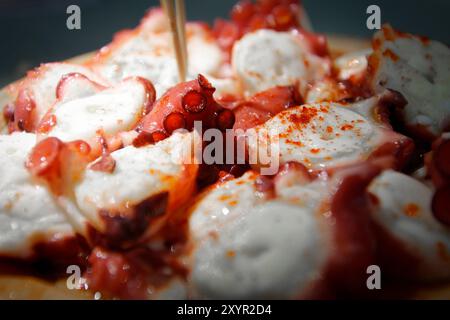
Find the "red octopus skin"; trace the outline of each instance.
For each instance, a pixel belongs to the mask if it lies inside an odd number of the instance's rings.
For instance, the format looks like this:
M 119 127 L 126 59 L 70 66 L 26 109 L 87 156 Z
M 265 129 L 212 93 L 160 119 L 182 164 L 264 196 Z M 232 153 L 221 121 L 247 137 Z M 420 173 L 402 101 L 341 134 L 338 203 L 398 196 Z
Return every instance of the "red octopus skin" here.
M 100 84 L 93 81 L 83 74 L 74 72 L 64 75 L 58 83 L 56 87 L 56 97 L 57 101 L 65 100 L 68 95 L 71 99 L 72 90 L 72 86 L 76 85 L 80 85 L 90 90 L 94 93 L 98 92 L 106 88 L 105 86 Z
M 158 100 L 153 105 L 150 112 L 143 118 L 137 128 L 141 135 L 137 139 L 141 139 L 145 135 L 156 142 L 167 137 L 177 129 L 183 129 L 192 130 L 194 127 L 194 121 L 201 121 L 203 129 L 216 128 L 223 130 L 232 128 L 234 124 L 234 115 L 232 111 L 224 108 L 214 100 L 213 95 L 215 90 L 204 76 L 199 75 L 197 79 L 179 84 L 170 89 Z
M 83 74 L 77 73 L 69 73 L 61 78 L 57 86 L 56 92 L 57 102 L 67 99 L 78 98 L 72 91 L 72 86 L 84 86 L 85 90 L 89 89 L 93 94 L 109 88 L 110 87 L 102 85 L 91 80 Z M 143 116 L 147 114 L 151 111 L 152 107 L 155 102 L 156 98 L 156 92 L 154 87 L 152 83 L 148 80 L 142 77 L 136 76 L 132 76 L 124 79 L 122 81 L 134 80 L 140 82 L 145 89 L 145 95 L 146 93 L 145 101 L 143 106 L 142 115 Z M 50 108 L 49 112 L 50 114 L 52 110 Z M 71 96 L 75 95 L 75 97 Z
M 118 252 L 108 251 L 100 247 L 93 250 L 88 260 L 90 266 L 85 275 L 89 285 L 92 290 L 98 290 L 105 294 L 118 298 L 127 299 L 145 299 L 148 285 L 147 275 L 150 269 L 145 262 L 134 258 L 132 254 L 125 254 Z
M 9 124 L 9 132 L 17 131 L 21 131 L 32 132 L 35 128 L 34 124 L 33 111 L 36 107 L 35 101 L 27 89 L 23 90 L 19 91 L 18 95 L 14 104 L 15 105 L 14 114 L 13 118 L 14 122 Z
M 57 85 L 56 94 L 56 104 L 49 109 L 37 126 L 36 131 L 39 134 L 47 134 L 57 122 L 56 116 L 54 115 L 55 109 L 60 103 L 74 99 L 82 98 L 86 95 L 93 95 L 107 89 L 115 88 L 112 86 L 105 86 L 91 80 L 83 74 L 77 73 L 70 73 L 63 76 Z M 123 146 L 123 141 L 119 134 L 112 136 L 106 136 L 100 128 L 97 132 L 97 141 L 89 141 L 91 148 L 91 154 L 93 158 L 100 156 L 104 156 L 105 146 L 111 152 Z M 129 81 L 134 81 L 139 83 L 145 90 L 145 99 L 140 113 L 135 125 L 147 114 L 149 113 L 156 99 L 156 92 L 152 83 L 143 77 L 135 76 L 125 78 L 122 82 Z M 109 172 L 113 168 L 110 159 L 103 157 L 106 161 L 110 161 L 109 166 Z M 104 170 L 108 171 L 107 166 L 103 166 Z M 80 95 L 80 87 L 83 90 Z M 105 165 L 105 162 L 100 163 Z
M 415 255 L 407 246 L 396 238 L 377 223 L 373 223 L 373 228 L 375 236 L 377 240 L 377 246 L 379 249 L 377 252 L 377 262 L 386 273 L 398 279 L 410 279 L 417 277 L 418 267 L 420 264 L 420 258 Z M 389 248 L 389 250 L 384 250 L 381 248 Z
M 8 86 L 6 90 L 13 100 L 8 107 L 14 116 L 8 117 L 8 128 L 9 132 L 21 131 L 34 132 L 42 118 L 43 114 L 49 109 L 54 102 L 54 98 L 56 98 L 56 87 L 58 83 L 64 75 L 72 73 L 78 73 L 88 77 L 100 85 L 107 85 L 106 81 L 91 71 L 90 69 L 80 65 L 63 62 L 56 62 L 42 64 L 38 67 L 30 71 L 28 71 L 26 77 L 19 81 Z
M 89 267 L 84 275 L 91 290 L 96 291 L 101 291 L 107 298 L 134 299 L 148 299 L 149 295 L 149 289 L 156 293 L 163 288 L 174 275 L 184 279 L 187 271 L 183 265 L 176 258 L 178 253 L 171 249 L 154 250 L 147 247 L 139 247 L 123 252 L 111 251 L 101 247 L 96 247 L 92 252 L 88 260 Z M 171 271 L 169 274 L 167 270 Z
M 246 101 L 241 102 L 237 102 L 233 110 L 235 112 L 236 120 L 234 127 L 234 129 L 247 129 L 263 123 L 280 112 L 293 106 L 300 105 L 302 104 L 302 100 L 297 90 L 294 86 L 279 86 L 272 88 L 256 94 Z
M 311 51 L 317 55 L 323 57 L 329 55 L 328 46 L 325 36 L 318 34 L 308 32 L 304 30 L 298 18 L 302 10 L 301 1 L 295 0 L 264 0 L 254 3 L 248 0 L 241 0 L 232 9 L 230 16 L 231 20 L 217 19 L 214 24 L 213 32 L 220 47 L 230 55 L 234 43 L 247 33 L 262 29 L 272 29 L 278 31 L 293 31 L 297 33 L 303 42 L 308 44 Z
M 3 274 L 26 274 L 41 277 L 51 281 L 67 275 L 66 271 L 69 265 L 78 265 L 83 271 L 87 263 L 87 258 L 91 250 L 85 239 L 78 235 L 70 235 L 60 238 L 57 237 L 50 239 L 39 241 L 34 244 L 31 257 L 11 257 L 7 255 L 0 255 L 0 269 Z
M 432 211 L 435 217 L 443 224 L 450 226 L 450 206 L 449 202 L 450 196 L 450 139 L 442 137 L 435 140 L 432 145 L 432 149 L 429 153 L 425 155 L 425 165 L 433 183 L 436 189 L 432 201 Z
M 89 162 L 93 159 L 90 154 L 91 150 L 90 146 L 85 142 L 81 140 L 65 143 L 54 137 L 50 137 L 39 142 L 33 149 L 30 154 L 26 163 L 27 168 L 33 177 L 46 183 L 49 187 L 53 194 L 58 196 L 67 194 L 75 181 L 79 178 Z
M 357 165 L 350 169 L 348 174 L 345 175 L 336 192 L 331 200 L 330 209 L 332 216 L 335 220 L 334 231 L 334 242 L 337 250 L 330 260 L 327 272 L 327 277 L 331 284 L 340 292 L 347 294 L 352 294 L 360 292 L 367 292 L 366 282 L 367 276 L 366 270 L 368 266 L 376 263 L 376 245 L 373 234 L 373 228 L 370 217 L 371 207 L 370 199 L 366 189 L 374 177 L 380 173 L 380 169 L 378 166 L 368 163 Z
M 324 199 L 323 203 L 318 207 L 318 212 L 328 212 L 329 216 L 325 220 L 330 227 L 330 240 L 331 249 L 320 278 L 314 286 L 297 297 L 303 299 L 324 299 L 342 297 L 364 296 L 369 294 L 366 287 L 367 267 L 376 263 L 376 245 L 371 217 L 372 205 L 370 196 L 366 190 L 371 181 L 381 172 L 382 167 L 372 161 L 340 169 L 327 178 L 334 184 L 334 190 L 328 199 Z M 294 179 L 295 184 L 307 184 L 318 178 L 318 174 L 310 171 L 301 164 L 292 162 L 284 165 L 274 178 L 276 183 L 285 176 L 290 174 L 290 180 Z
M 434 185 L 438 188 L 450 183 L 450 139 L 446 139 L 442 138 L 437 139 L 433 142 L 431 151 L 425 155 L 425 165 L 427 169 L 428 174 L 430 175 Z

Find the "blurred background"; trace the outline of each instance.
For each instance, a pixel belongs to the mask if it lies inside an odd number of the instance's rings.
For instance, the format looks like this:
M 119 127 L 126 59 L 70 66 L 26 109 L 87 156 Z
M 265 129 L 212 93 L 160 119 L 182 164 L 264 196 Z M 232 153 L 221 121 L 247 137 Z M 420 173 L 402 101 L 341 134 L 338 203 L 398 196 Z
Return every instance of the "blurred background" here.
M 0 0 L 0 87 L 23 76 L 27 70 L 42 63 L 66 59 L 99 48 L 111 40 L 113 33 L 121 29 L 135 27 L 149 7 L 159 5 L 158 0 Z M 366 8 L 372 4 L 380 5 L 382 22 L 389 22 L 398 29 L 427 36 L 445 43 L 450 44 L 450 0 L 444 0 L 331 0 L 302 0 L 316 31 L 332 34 L 342 34 L 359 37 L 370 37 L 373 32 L 366 28 Z M 238 0 L 186 0 L 188 20 L 202 20 L 212 23 L 215 17 L 227 17 L 232 5 Z M 67 30 L 66 25 L 66 9 L 71 3 L 81 7 L 81 30 Z

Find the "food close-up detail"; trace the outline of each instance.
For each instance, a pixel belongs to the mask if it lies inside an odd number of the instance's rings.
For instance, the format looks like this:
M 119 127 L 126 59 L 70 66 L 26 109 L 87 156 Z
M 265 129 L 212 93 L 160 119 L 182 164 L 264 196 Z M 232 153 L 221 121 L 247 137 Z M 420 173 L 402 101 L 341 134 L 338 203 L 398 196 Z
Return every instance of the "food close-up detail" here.
M 212 23 L 189 21 L 185 23 L 186 71 L 181 77 L 170 21 L 162 7 L 149 8 L 136 28 L 115 33 L 111 43 L 78 59 L 43 63 L 0 90 L 0 297 L 26 299 L 92 299 L 98 293 L 104 299 L 329 299 L 450 298 L 450 49 L 448 44 L 396 29 L 394 20 L 374 30 L 372 39 L 357 39 L 354 47 L 337 48 L 327 36 L 313 31 L 306 11 L 298 0 L 242 0 L 234 5 L 228 18 L 218 18 Z M 367 284 L 369 266 L 377 266 L 382 274 L 383 290 L 370 290 Z M 66 289 L 69 265 L 79 267 L 81 279 L 76 290 Z M 270 164 L 255 153 L 270 149 Z M 216 163 L 205 157 L 220 141 L 211 158 L 228 160 Z M 268 175 L 264 169 L 271 165 L 274 169 Z

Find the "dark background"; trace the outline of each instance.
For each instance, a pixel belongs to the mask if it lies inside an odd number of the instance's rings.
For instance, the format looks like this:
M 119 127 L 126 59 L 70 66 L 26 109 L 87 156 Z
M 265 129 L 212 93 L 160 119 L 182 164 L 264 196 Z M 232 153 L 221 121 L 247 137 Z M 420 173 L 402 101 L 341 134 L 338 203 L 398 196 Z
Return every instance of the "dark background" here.
M 124 28 L 131 28 L 137 25 L 147 8 L 158 5 L 159 1 L 151 0 L 0 0 L 0 87 L 22 76 L 29 69 L 41 63 L 64 59 L 96 49 L 109 42 L 114 32 Z M 308 12 L 317 31 L 338 34 L 344 34 L 361 37 L 370 37 L 372 32 L 366 28 L 366 8 L 371 4 L 378 4 L 381 8 L 382 22 L 391 22 L 393 26 L 401 30 L 425 35 L 448 44 L 450 43 L 450 0 L 342 0 L 303 0 L 304 5 Z M 210 22 L 216 17 L 226 17 L 231 7 L 237 0 L 186 0 L 189 20 L 204 20 Z M 81 30 L 70 31 L 66 27 L 66 7 L 71 4 L 78 4 L 81 9 Z

